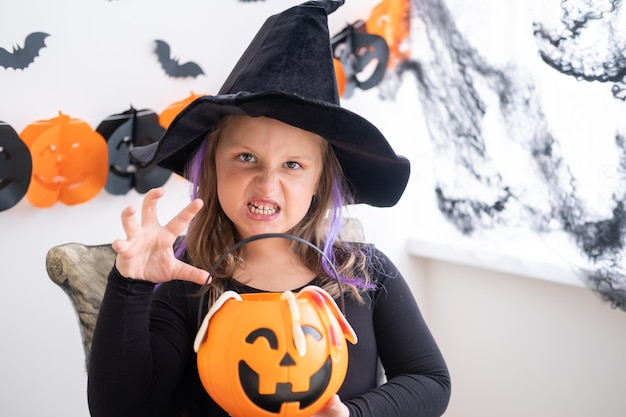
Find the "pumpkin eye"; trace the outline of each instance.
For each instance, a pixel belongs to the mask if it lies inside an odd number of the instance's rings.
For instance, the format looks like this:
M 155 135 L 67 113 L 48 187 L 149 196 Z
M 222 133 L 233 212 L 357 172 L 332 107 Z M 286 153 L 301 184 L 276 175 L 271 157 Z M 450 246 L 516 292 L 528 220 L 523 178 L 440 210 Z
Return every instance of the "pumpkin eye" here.
M 318 341 L 322 339 L 322 337 L 321 333 L 311 326 L 305 325 L 306 326 L 301 326 L 302 329 L 304 334 L 307 335 L 307 334 L 313 337 L 314 340 Z
M 0 154 L 7 160 L 11 160 L 11 153 L 7 150 L 3 148 L 5 147 L 0 146 Z
M 271 329 L 265 328 L 260 328 L 255 330 L 248 335 L 245 340 L 247 344 L 252 344 L 259 338 L 263 337 L 269 342 L 270 348 L 274 350 L 278 348 L 278 342 L 277 338 L 275 334 Z
M 57 151 L 57 146 L 53 144 L 50 144 L 50 145 L 43 148 L 40 155 L 45 158 L 45 154 L 48 153 L 52 155 L 56 153 Z
M 116 151 L 120 149 L 122 145 L 126 145 L 127 147 L 131 149 L 133 148 L 132 143 L 132 138 L 129 136 L 124 136 L 115 147 Z

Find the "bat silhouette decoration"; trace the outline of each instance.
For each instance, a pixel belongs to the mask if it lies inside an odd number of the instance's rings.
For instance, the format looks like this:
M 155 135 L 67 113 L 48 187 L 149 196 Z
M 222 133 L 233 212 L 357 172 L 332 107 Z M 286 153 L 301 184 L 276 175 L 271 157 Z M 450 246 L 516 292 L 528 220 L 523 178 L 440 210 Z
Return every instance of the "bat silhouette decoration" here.
M 12 52 L 10 52 L 3 48 L 0 48 L 0 67 L 19 69 L 25 69 L 30 65 L 39 54 L 40 50 L 45 47 L 45 40 L 49 35 L 42 32 L 33 32 L 26 36 L 23 48 L 19 46 L 14 46 Z
M 202 68 L 194 62 L 188 62 L 181 64 L 179 63 L 178 58 L 172 58 L 169 44 L 161 40 L 155 40 L 156 46 L 155 52 L 163 69 L 166 73 L 168 75 L 175 78 L 196 77 L 204 74 Z

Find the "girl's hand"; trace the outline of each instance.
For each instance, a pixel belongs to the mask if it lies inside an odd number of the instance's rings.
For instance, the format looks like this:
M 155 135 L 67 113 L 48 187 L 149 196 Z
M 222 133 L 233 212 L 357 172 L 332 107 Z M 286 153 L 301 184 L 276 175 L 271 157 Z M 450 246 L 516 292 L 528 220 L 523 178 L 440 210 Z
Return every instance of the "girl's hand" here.
M 339 396 L 336 393 L 327 403 L 324 408 L 311 416 L 312 417 L 349 417 L 349 411 L 346 405 L 342 403 Z
M 161 226 L 158 221 L 156 208 L 158 200 L 163 196 L 164 192 L 163 188 L 156 188 L 147 192 L 143 200 L 141 214 L 141 222 L 137 219 L 135 207 L 130 206 L 122 211 L 122 225 L 126 235 L 126 239 L 117 239 L 112 243 L 113 249 L 117 252 L 116 266 L 121 275 L 125 277 L 150 281 L 155 283 L 179 279 L 194 282 L 202 285 L 206 283 L 208 276 L 208 272 L 185 263 L 177 259 L 174 254 L 173 245 L 176 239 L 185 229 L 197 212 L 202 208 L 203 202 L 199 199 L 194 200 L 169 221 L 165 226 Z

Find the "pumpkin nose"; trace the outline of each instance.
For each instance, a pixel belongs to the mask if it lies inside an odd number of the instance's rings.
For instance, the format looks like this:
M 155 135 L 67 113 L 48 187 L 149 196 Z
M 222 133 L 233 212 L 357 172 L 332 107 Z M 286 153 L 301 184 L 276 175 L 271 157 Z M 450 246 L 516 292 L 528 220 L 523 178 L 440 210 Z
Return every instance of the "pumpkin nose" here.
M 289 354 L 290 353 L 286 353 L 279 364 L 281 366 L 292 366 L 296 364 L 294 360 Z

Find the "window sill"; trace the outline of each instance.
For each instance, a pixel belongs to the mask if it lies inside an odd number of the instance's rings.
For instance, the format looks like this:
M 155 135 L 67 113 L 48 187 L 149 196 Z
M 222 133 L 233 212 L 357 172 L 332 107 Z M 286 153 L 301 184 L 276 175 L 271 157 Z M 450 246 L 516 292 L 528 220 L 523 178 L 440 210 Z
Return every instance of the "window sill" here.
M 408 252 L 413 256 L 475 267 L 521 276 L 569 285 L 585 287 L 580 275 L 576 273 L 576 265 L 564 262 L 563 255 L 559 256 L 542 242 L 524 242 L 525 249 L 521 252 L 507 252 L 500 249 L 503 245 L 497 248 L 482 244 L 468 238 L 464 239 L 455 238 L 453 243 L 435 239 L 422 239 L 410 238 L 408 242 Z

